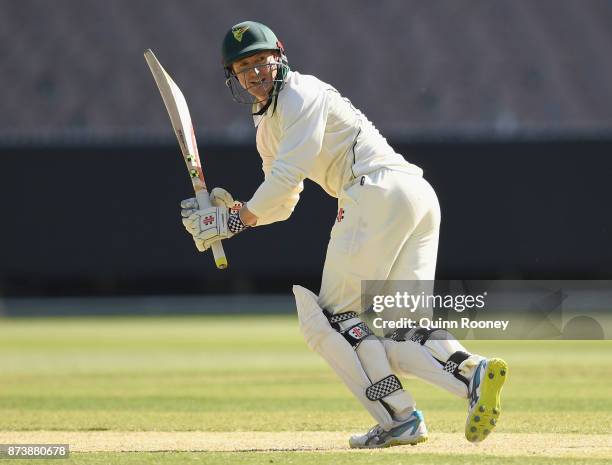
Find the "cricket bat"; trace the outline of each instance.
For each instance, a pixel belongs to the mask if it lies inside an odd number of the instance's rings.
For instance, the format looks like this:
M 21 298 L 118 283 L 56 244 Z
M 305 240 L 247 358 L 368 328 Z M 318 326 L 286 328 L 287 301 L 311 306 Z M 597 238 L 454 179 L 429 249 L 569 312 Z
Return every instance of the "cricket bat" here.
M 194 129 L 186 101 L 181 91 L 157 59 L 151 49 L 147 49 L 144 53 L 145 59 L 152 73 L 163 100 L 168 113 L 189 173 L 198 203 L 201 208 L 211 207 L 208 191 L 206 185 L 198 152 Z M 220 240 L 212 244 L 212 250 L 217 268 L 222 269 L 227 268 L 228 262 Z

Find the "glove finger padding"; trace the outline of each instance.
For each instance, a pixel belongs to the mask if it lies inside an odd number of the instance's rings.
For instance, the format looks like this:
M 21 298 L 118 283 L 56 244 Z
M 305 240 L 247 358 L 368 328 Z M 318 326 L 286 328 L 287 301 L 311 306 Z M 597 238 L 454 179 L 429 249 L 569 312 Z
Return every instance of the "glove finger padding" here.
M 196 198 L 187 198 L 189 199 L 181 200 L 180 205 L 181 209 L 190 209 L 197 210 L 199 209 L 199 205 Z
M 184 219 L 189 217 L 196 213 L 198 211 L 195 209 L 184 209 L 182 210 L 181 211 L 181 215 L 183 218 Z
M 182 222 L 186 230 L 193 236 L 197 235 L 199 232 L 198 226 L 199 222 L 199 218 L 197 214 L 194 212 L 195 213 L 186 218 L 182 218 Z
M 209 193 L 212 206 L 231 208 L 234 206 L 235 202 L 232 195 L 226 190 L 220 187 L 216 187 Z M 189 199 L 182 200 L 180 204 L 181 210 L 181 215 L 183 218 L 187 218 L 199 210 L 199 204 L 196 198 L 187 198 Z
M 204 242 L 194 237 L 194 242 L 198 251 L 200 252 L 204 252 L 209 249 L 209 246 L 206 246 Z
M 212 205 L 219 207 L 223 206 L 227 208 L 231 208 L 234 204 L 234 200 L 232 195 L 226 190 L 220 187 L 215 187 L 210 193 L 210 198 Z
M 180 204 L 181 208 L 181 215 L 183 218 L 187 218 L 194 214 L 199 208 L 199 205 L 196 198 L 190 198 L 188 199 L 182 200 Z

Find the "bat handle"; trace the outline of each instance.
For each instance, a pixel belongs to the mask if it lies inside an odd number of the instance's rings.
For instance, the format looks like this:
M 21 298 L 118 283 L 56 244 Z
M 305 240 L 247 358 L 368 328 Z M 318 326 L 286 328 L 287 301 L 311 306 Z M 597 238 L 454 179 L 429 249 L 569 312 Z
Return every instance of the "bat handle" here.
M 228 267 L 228 263 L 221 241 L 216 241 L 211 246 L 216 265 L 218 269 L 225 269 Z M 202 189 L 196 192 L 196 198 L 198 202 L 200 209 L 210 207 L 212 206 L 207 189 Z

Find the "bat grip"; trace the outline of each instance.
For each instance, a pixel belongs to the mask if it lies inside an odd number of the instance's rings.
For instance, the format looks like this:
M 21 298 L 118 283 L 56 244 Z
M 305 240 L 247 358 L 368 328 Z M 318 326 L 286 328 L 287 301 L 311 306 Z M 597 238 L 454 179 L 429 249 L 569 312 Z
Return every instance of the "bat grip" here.
M 211 246 L 216 265 L 218 269 L 224 269 L 228 267 L 228 263 L 221 241 L 215 241 Z M 200 209 L 206 208 L 212 206 L 210 200 L 208 191 L 206 189 L 202 189 L 196 192 L 196 197 Z

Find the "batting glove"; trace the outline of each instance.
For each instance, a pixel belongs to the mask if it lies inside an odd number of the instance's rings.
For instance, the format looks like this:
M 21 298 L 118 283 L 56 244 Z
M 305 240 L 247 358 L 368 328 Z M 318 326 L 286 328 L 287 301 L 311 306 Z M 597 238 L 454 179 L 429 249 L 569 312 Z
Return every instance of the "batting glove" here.
M 182 221 L 186 229 L 192 236 L 198 250 L 203 253 L 216 241 L 230 238 L 247 228 L 240 218 L 239 211 L 243 207 L 243 202 L 234 200 L 229 192 L 221 188 L 214 188 L 210 195 L 211 202 L 214 206 L 200 210 L 197 199 L 191 198 L 181 201 L 181 209 Z

